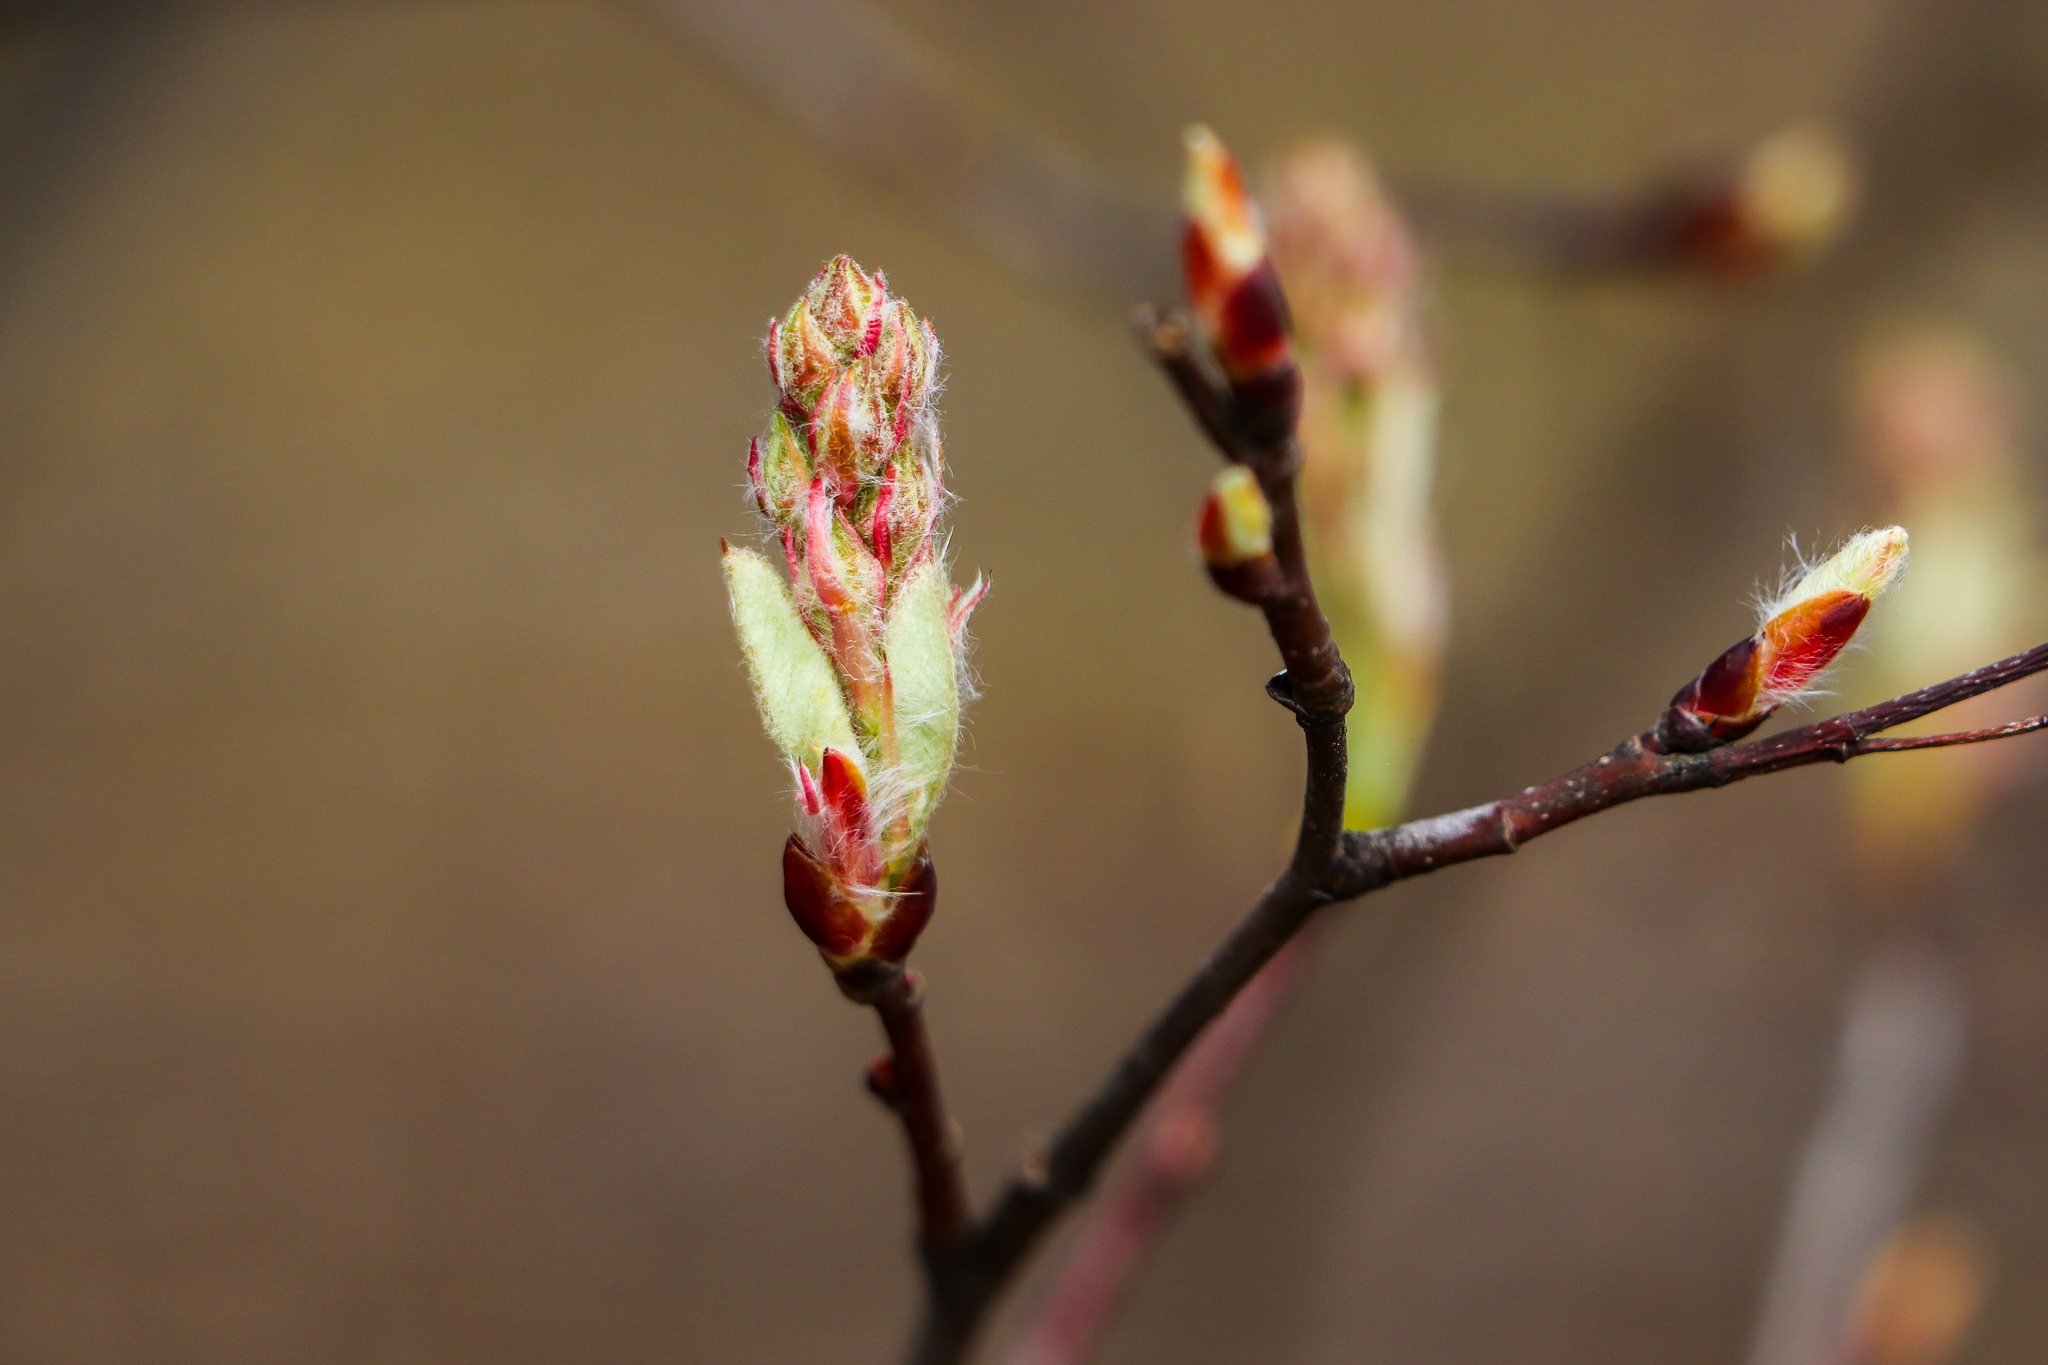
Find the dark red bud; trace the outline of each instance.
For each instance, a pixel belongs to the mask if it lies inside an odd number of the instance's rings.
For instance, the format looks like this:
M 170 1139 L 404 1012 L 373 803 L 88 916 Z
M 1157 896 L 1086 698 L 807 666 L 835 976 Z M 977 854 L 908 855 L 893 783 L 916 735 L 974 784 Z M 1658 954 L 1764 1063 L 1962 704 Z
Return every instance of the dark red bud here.
M 800 929 L 830 958 L 847 958 L 859 951 L 869 926 L 850 899 L 845 896 L 824 864 L 811 852 L 798 835 L 792 834 L 785 845 L 783 860 L 785 902 Z
M 889 962 L 902 962 L 935 913 L 937 888 L 935 868 L 928 855 L 921 849 L 919 858 L 895 897 L 890 914 L 876 929 L 870 952 L 878 959 Z
M 1757 652 L 1758 644 L 1755 637 L 1747 637 L 1728 649 L 1704 670 L 1697 681 L 1693 708 L 1709 717 L 1746 717 L 1755 705 L 1760 686 Z
M 1678 691 L 1652 733 L 1652 747 L 1671 753 L 1702 753 L 1748 735 L 1762 725 L 1775 708 L 1759 706 L 1761 686 L 1759 648 L 1756 637 L 1748 637 L 1723 652 L 1705 671 Z
M 1233 378 L 1250 378 L 1286 362 L 1289 357 L 1288 339 L 1291 323 L 1287 302 L 1270 258 L 1265 259 L 1236 285 L 1225 298 L 1218 346 L 1221 361 Z

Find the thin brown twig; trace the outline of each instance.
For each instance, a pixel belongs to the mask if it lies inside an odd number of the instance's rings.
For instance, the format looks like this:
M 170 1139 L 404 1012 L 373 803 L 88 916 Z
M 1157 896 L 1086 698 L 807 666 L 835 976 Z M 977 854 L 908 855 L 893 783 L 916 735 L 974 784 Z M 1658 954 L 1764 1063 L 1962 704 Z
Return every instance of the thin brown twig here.
M 1188 325 L 1146 312 L 1138 323 L 1156 358 L 1225 456 L 1252 468 L 1274 509 L 1274 543 L 1282 574 L 1260 605 L 1288 670 L 1269 681 L 1268 692 L 1295 713 L 1304 733 L 1306 761 L 1302 822 L 1291 863 L 1145 1031 L 1054 1140 L 1044 1160 L 1013 1177 L 991 1209 L 950 1248 L 926 1241 L 928 1298 L 910 1365 L 957 1365 L 967 1357 L 990 1308 L 1054 1221 L 1088 1192 L 1106 1160 L 1188 1049 L 1264 966 L 1323 908 L 1462 862 L 1513 852 L 1530 840 L 1600 811 L 1646 797 L 1700 790 L 1822 762 L 1845 762 L 1861 755 L 1982 742 L 2048 727 L 2048 716 L 1978 731 L 1901 739 L 1874 738 L 1882 732 L 2048 669 L 2048 644 L 1940 684 L 1868 708 L 1758 739 L 1693 754 L 1663 752 L 1653 727 L 1578 769 L 1507 799 L 1363 834 L 1340 829 L 1346 776 L 1344 726 L 1352 685 L 1315 600 L 1301 551 L 1294 485 L 1299 459 L 1293 438 L 1291 395 L 1262 399 L 1228 392 L 1211 379 L 1190 351 Z
M 2006 738 L 2048 727 L 2048 714 L 1992 727 L 1931 735 L 1867 740 L 1862 743 L 1861 753 L 1900 752 L 1921 749 L 1952 747 Z
M 922 986 L 915 973 L 897 969 L 870 997 L 890 1043 L 891 1053 L 870 1075 L 870 1087 L 902 1120 L 916 1178 L 920 1250 L 928 1264 L 957 1250 L 966 1236 L 970 1215 L 956 1133 L 943 1103 L 936 1059 L 923 1013 Z

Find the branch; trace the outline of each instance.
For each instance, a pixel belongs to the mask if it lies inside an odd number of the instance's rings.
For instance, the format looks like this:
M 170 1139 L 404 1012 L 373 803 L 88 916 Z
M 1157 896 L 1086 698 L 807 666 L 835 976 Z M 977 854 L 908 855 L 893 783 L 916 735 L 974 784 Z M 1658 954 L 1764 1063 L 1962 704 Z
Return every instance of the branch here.
M 1269 682 L 1267 692 L 1295 714 L 1304 732 L 1307 759 L 1302 821 L 1291 863 L 1137 1040 L 1098 1090 L 1059 1133 L 1042 1164 L 1013 1176 L 992 1209 L 955 1246 L 925 1241 L 930 1296 L 910 1365 L 954 1365 L 965 1360 L 990 1307 L 1058 1216 L 1088 1193 L 1109 1156 L 1189 1047 L 1258 973 L 1321 909 L 1451 865 L 1515 851 L 1530 840 L 1603 810 L 1649 796 L 1695 791 L 1822 762 L 1843 762 L 1867 754 L 1977 743 L 2048 728 L 2048 716 L 1985 730 L 1903 739 L 1874 738 L 1887 730 L 2048 669 L 2048 644 L 1943 683 L 1871 707 L 1766 737 L 1694 753 L 1665 753 L 1655 726 L 1578 769 L 1507 799 L 1367 833 L 1341 831 L 1346 769 L 1344 716 L 1351 703 L 1351 681 L 1315 600 L 1302 555 L 1294 483 L 1300 457 L 1293 436 L 1293 393 L 1283 384 L 1262 390 L 1223 389 L 1191 354 L 1187 324 L 1140 313 L 1138 330 L 1221 453 L 1253 470 L 1272 507 L 1274 552 L 1281 571 L 1256 600 L 1288 668 Z
M 1268 693 L 1294 713 L 1305 734 L 1307 765 L 1302 818 L 1291 863 L 1235 932 L 1146 1030 L 1107 1082 L 1055 1138 L 1042 1167 L 1015 1177 L 957 1255 L 943 1257 L 920 1335 L 910 1358 L 914 1365 L 949 1365 L 965 1358 L 988 1307 L 1057 1216 L 1087 1193 L 1105 1160 L 1183 1053 L 1254 975 L 1331 897 L 1324 888 L 1345 868 L 1342 817 L 1346 785 L 1345 715 L 1353 700 L 1353 684 L 1314 596 L 1301 539 L 1296 489 L 1300 455 L 1293 433 L 1299 379 L 1290 363 L 1256 384 L 1225 390 L 1193 356 L 1188 323 L 1143 309 L 1134 320 L 1141 337 L 1226 458 L 1252 469 L 1272 510 L 1273 553 L 1279 569 L 1257 600 L 1286 668 L 1267 683 Z
M 1874 738 L 1883 732 L 2048 669 L 2048 643 L 1973 672 L 1870 707 L 1772 735 L 1695 754 L 1658 753 L 1652 731 L 1633 737 L 1593 762 L 1514 797 L 1390 829 L 1345 835 L 1346 877 L 1332 889 L 1337 899 L 1350 899 L 1396 881 L 1474 859 L 1513 852 L 1529 840 L 1600 811 L 1645 797 L 1701 790 L 1823 762 L 1844 762 L 1868 754 L 1952 747 L 2014 736 L 2048 727 L 2048 717 L 2037 717 L 1987 729 L 1896 739 Z

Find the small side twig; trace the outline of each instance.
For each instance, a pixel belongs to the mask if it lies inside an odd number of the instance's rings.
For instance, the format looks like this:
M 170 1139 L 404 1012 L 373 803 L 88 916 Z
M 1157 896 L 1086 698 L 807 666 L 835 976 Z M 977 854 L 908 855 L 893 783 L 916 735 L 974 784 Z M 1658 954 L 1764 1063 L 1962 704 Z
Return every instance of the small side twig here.
M 2006 738 L 2048 727 L 2048 714 L 2013 722 L 2004 725 L 1967 731 L 1887 739 L 1871 739 L 1861 741 L 1859 751 L 1864 753 L 1909 751 L 1919 749 L 1952 747 Z

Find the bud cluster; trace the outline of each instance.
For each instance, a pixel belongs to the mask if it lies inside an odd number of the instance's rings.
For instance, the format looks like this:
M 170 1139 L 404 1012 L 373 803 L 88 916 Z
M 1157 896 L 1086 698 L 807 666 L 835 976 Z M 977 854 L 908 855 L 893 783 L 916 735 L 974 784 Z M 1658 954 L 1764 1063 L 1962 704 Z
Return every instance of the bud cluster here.
M 784 849 L 785 895 L 792 913 L 836 969 L 843 972 L 867 961 L 899 962 L 930 914 L 936 884 L 924 848 L 925 830 L 950 775 L 957 747 L 967 619 L 985 590 L 980 579 L 965 594 L 951 586 L 936 523 L 944 502 L 943 463 L 934 403 L 940 349 L 931 327 L 888 291 L 885 278 L 841 256 L 828 263 L 787 314 L 769 326 L 766 358 L 780 398 L 767 433 L 748 449 L 748 479 L 755 501 L 780 539 L 789 584 L 756 551 L 726 548 L 726 571 L 733 609 L 766 726 L 790 764 L 803 828 Z
M 1904 571 L 1909 540 L 1903 528 L 1897 526 L 1860 533 L 1762 609 L 1763 622 L 1755 634 L 1728 649 L 1676 695 L 1658 727 L 1657 738 L 1668 750 L 1698 753 L 1745 736 L 1762 724 L 1777 708 L 1809 688 L 1850 642 L 1874 602 Z

